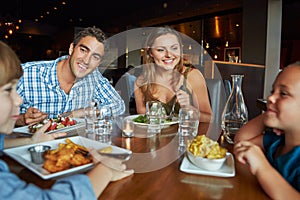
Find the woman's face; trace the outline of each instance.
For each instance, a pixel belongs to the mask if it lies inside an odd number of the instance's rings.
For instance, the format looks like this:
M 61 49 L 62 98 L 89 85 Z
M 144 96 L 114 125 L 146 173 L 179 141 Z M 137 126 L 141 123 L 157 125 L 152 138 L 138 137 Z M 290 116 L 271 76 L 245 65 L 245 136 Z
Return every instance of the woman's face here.
M 173 70 L 175 66 L 179 63 L 180 59 L 180 55 L 181 49 L 178 39 L 175 35 L 171 34 L 165 34 L 167 35 L 158 36 L 160 37 L 156 38 L 151 48 L 150 55 L 154 60 L 154 61 L 157 65 L 158 66 L 165 69 L 166 70 Z
M 285 131 L 285 132 L 294 130 L 299 129 L 300 115 L 300 66 L 292 66 L 288 67 L 279 74 L 275 81 L 273 85 L 273 89 L 270 96 L 268 98 L 268 102 L 266 116 L 264 120 L 265 124 L 270 127 L 280 129 Z
M 15 125 L 15 123 L 18 118 L 21 102 L 22 104 L 22 99 L 18 94 L 16 91 L 16 86 L 18 81 L 16 78 L 15 80 L 0 87 L 0 111 L 1 115 L 0 120 L 0 133 L 9 134 L 12 132 Z

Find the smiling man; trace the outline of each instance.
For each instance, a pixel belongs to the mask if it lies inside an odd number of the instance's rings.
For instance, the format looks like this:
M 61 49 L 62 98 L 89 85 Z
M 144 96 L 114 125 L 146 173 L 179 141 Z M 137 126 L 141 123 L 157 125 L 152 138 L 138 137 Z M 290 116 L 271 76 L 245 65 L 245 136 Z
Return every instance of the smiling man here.
M 50 61 L 35 61 L 22 64 L 24 74 L 19 81 L 17 88 L 19 95 L 23 98 L 24 102 L 21 106 L 21 114 L 17 122 L 17 126 L 39 122 L 47 118 L 55 117 L 60 114 L 70 114 L 74 117 L 78 117 L 83 116 L 83 108 L 90 101 L 95 101 L 102 105 L 109 105 L 112 109 L 114 115 L 122 114 L 125 110 L 124 102 L 120 96 L 106 78 L 102 76 L 98 69 L 105 52 L 105 46 L 106 36 L 100 29 L 93 27 L 88 27 L 79 32 L 75 37 L 69 48 L 69 54 Z

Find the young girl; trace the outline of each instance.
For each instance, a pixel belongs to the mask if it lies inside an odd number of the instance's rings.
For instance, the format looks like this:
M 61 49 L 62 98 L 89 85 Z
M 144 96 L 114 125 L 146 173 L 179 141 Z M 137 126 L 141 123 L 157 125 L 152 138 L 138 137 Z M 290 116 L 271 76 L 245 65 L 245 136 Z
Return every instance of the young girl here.
M 137 112 L 143 114 L 146 112 L 146 102 L 152 100 L 160 101 L 163 105 L 168 115 L 171 111 L 174 104 L 176 113 L 178 113 L 179 108 L 185 106 L 192 106 L 196 108 L 201 112 L 200 119 L 201 122 L 209 122 L 212 116 L 212 112 L 209 100 L 207 88 L 205 80 L 203 76 L 199 70 L 191 66 L 185 66 L 183 63 L 183 47 L 180 35 L 173 29 L 166 27 L 160 27 L 154 29 L 147 38 L 145 45 L 146 50 L 145 54 L 143 70 L 143 74 L 137 78 L 134 89 Z
M 106 187 L 110 181 L 115 181 L 133 174 L 133 170 L 125 170 L 126 166 L 119 160 L 102 157 L 94 151 L 91 151 L 95 161 L 101 161 L 101 164 L 96 165 L 93 169 L 86 174 L 80 174 L 61 179 L 54 184 L 51 189 L 44 190 L 32 184 L 28 184 L 20 179 L 14 174 L 10 172 L 6 163 L 0 159 L 0 199 L 66 199 L 96 199 Z M 22 71 L 18 57 L 11 48 L 4 43 L 0 41 L 0 114 L 0 151 L 2 151 L 4 147 L 4 142 L 5 134 L 10 134 L 14 127 L 15 123 L 18 118 L 20 109 L 19 107 L 22 102 L 22 100 L 16 91 L 16 87 L 18 80 L 22 75 Z M 47 129 L 45 126 L 43 130 Z
M 254 174 L 265 191 L 272 199 L 300 199 L 300 121 L 300 63 L 294 63 L 285 68 L 278 75 L 274 83 L 271 94 L 268 98 L 267 107 L 267 111 L 250 121 L 240 129 L 235 138 L 236 142 L 234 148 L 234 152 L 237 160 L 242 163 L 249 165 L 251 173 Z

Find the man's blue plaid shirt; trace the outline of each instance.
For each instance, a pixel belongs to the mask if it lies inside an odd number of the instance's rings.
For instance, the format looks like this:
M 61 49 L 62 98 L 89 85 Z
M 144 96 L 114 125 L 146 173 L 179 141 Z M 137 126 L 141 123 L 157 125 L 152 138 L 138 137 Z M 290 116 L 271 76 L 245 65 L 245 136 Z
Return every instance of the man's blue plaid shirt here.
M 22 66 L 24 73 L 20 79 L 17 87 L 17 91 L 24 101 L 21 107 L 21 113 L 25 113 L 29 107 L 33 107 L 37 108 L 43 112 L 48 113 L 49 117 L 54 117 L 60 114 L 85 107 L 89 101 L 93 100 L 103 105 L 107 105 L 111 106 L 114 115 L 124 114 L 125 106 L 123 100 L 114 88 L 105 77 L 104 78 L 97 68 L 91 73 L 85 77 L 76 81 L 68 94 L 65 93 L 60 87 L 57 77 L 57 65 L 59 61 L 67 58 L 67 56 L 62 56 L 55 60 L 47 61 L 37 61 L 24 63 Z

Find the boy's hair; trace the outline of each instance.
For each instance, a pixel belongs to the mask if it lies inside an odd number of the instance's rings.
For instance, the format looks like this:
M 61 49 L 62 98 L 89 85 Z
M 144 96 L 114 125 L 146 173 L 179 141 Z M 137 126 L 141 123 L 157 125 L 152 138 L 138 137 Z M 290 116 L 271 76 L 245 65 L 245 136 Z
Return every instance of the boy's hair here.
M 15 79 L 19 79 L 23 74 L 23 69 L 22 71 L 21 63 L 18 57 L 14 51 L 5 43 L 1 41 L 0 42 L 0 86 L 2 86 L 10 82 Z

